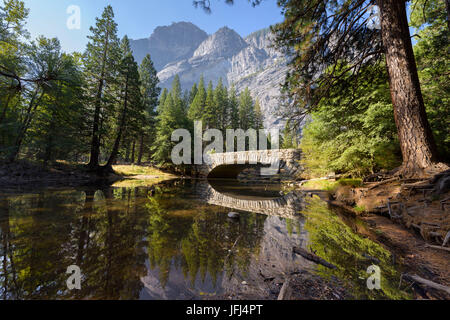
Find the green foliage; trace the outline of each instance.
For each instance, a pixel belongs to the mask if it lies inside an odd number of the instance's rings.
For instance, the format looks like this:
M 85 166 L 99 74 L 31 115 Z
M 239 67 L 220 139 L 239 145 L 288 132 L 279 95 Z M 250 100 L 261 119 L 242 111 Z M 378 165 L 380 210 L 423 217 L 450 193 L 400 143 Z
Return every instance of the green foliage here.
M 138 124 L 140 139 L 140 155 L 138 162 L 142 161 L 143 154 L 150 152 L 149 145 L 150 147 L 154 140 L 155 130 L 158 100 L 161 90 L 158 86 L 159 80 L 157 76 L 157 72 L 149 55 L 146 55 L 139 67 L 139 71 L 141 86 L 141 91 L 143 107 L 143 113 L 141 119 L 141 123 Z
M 111 127 L 110 133 L 114 140 L 111 140 L 112 149 L 106 166 L 110 169 L 116 161 L 119 152 L 119 148 L 123 138 L 128 137 L 135 141 L 141 133 L 142 125 L 145 120 L 145 106 L 142 101 L 140 77 L 137 64 L 135 61 L 131 51 L 129 41 L 126 35 L 121 42 L 121 52 L 122 58 L 119 65 L 116 81 L 120 84 L 117 90 L 116 107 L 115 122 Z
M 185 105 L 185 101 L 182 96 L 179 78 L 177 75 L 173 81 L 171 91 L 167 93 L 167 95 L 164 100 L 164 104 L 159 106 L 158 111 L 156 130 L 156 136 L 155 141 L 152 147 L 153 154 L 152 159 L 161 165 L 171 165 L 171 152 L 176 143 L 171 141 L 172 132 L 177 129 L 190 129 L 191 125 L 186 112 L 187 108 Z
M 157 86 L 158 80 L 150 56 L 145 57 L 139 70 L 131 52 L 129 39 L 125 36 L 121 43 L 117 36 L 117 25 L 114 20 L 114 14 L 111 6 L 107 6 L 90 31 L 89 40 L 84 54 L 77 53 L 69 54 L 62 53 L 59 40 L 40 37 L 33 41 L 27 42 L 27 32 L 24 27 L 28 12 L 22 1 L 5 0 L 0 8 L 0 157 L 12 161 L 21 156 L 31 160 L 40 160 L 45 164 L 57 160 L 86 161 L 91 151 L 91 161 L 95 164 L 99 157 L 114 160 L 117 155 L 128 154 L 129 145 L 139 145 L 139 161 L 143 159 L 143 154 L 150 152 L 144 145 L 153 142 L 148 138 L 154 136 L 155 114 L 160 90 Z
M 241 129 L 246 130 L 250 128 L 254 128 L 255 123 L 255 115 L 254 102 L 251 96 L 250 92 L 247 87 L 240 95 L 239 100 L 239 124 Z
M 262 112 L 260 103 L 258 99 L 256 99 L 254 105 L 254 129 L 264 129 L 264 117 L 263 112 Z
M 312 120 L 304 129 L 301 147 L 305 156 L 303 162 L 307 169 L 307 176 L 320 176 L 334 171 L 356 176 L 361 176 L 382 169 L 389 169 L 400 165 L 400 156 L 386 73 L 381 66 L 367 66 L 361 70 L 355 90 L 351 82 L 351 74 L 345 77 L 331 89 L 329 95 L 321 101 L 317 108 L 312 113 Z M 448 71 L 450 67 L 448 27 L 446 20 L 446 10 L 444 1 L 432 1 L 416 0 L 411 5 L 411 25 L 418 29 L 417 43 L 414 47 L 420 81 L 428 118 L 442 159 L 450 159 L 450 124 L 448 115 L 450 111 L 450 88 L 448 78 Z
M 203 119 L 202 118 L 205 107 L 206 97 L 206 92 L 204 84 L 204 79 L 202 75 L 201 77 L 198 86 L 196 86 L 194 90 L 196 91 L 195 94 L 193 101 L 190 106 L 188 112 L 188 116 L 191 121 Z M 192 95 L 194 95 L 194 92 L 192 92 Z
M 217 128 L 218 120 L 217 106 L 216 105 L 214 99 L 213 83 L 210 81 L 208 85 L 208 87 L 206 91 L 206 96 L 205 103 L 201 120 L 203 121 L 203 125 L 208 129 L 209 128 Z
M 91 107 L 93 116 L 92 121 L 92 135 L 90 165 L 93 168 L 97 168 L 98 164 L 102 139 L 111 128 L 115 121 L 108 121 L 115 111 L 115 106 L 117 78 L 116 78 L 120 64 L 116 63 L 121 60 L 121 51 L 120 42 L 117 36 L 117 25 L 114 19 L 113 8 L 109 5 L 103 11 L 101 18 L 96 18 L 96 22 L 95 26 L 90 28 L 91 33 L 88 37 L 89 41 L 84 56 L 84 62 L 86 82 L 86 96 Z M 124 45 L 127 45 L 122 42 L 122 50 Z
M 414 49 L 424 101 L 428 117 L 436 142 L 440 154 L 443 159 L 450 159 L 450 119 L 448 116 L 450 113 L 450 83 L 448 73 L 450 69 L 450 41 L 446 10 L 445 1 L 435 0 L 431 1 L 417 0 L 411 4 L 413 9 L 411 13 L 411 25 L 418 29 L 418 33 L 417 42 Z
M 229 120 L 228 118 L 229 114 L 228 97 L 228 92 L 227 88 L 223 85 L 221 77 L 214 91 L 214 103 L 217 114 L 217 119 L 216 128 L 225 131 L 229 124 Z
M 238 128 L 239 126 L 239 104 L 238 95 L 236 90 L 234 86 L 232 86 L 229 91 L 228 94 L 228 123 L 227 128 L 234 129 Z
M 320 176 L 332 171 L 357 176 L 361 176 L 378 170 L 382 168 L 392 168 L 400 164 L 400 156 L 392 108 L 386 76 L 383 66 L 370 66 L 362 70 L 359 79 L 357 88 L 353 88 L 350 77 L 344 79 L 330 91 L 330 95 L 322 101 L 312 114 L 312 120 L 304 128 L 301 148 L 304 154 L 303 164 L 307 167 L 306 173 L 311 176 Z
M 282 136 L 281 148 L 284 149 L 289 149 L 293 148 L 294 149 L 298 148 L 297 138 L 298 134 L 297 133 L 291 126 L 291 122 L 292 121 L 288 120 L 283 131 Z

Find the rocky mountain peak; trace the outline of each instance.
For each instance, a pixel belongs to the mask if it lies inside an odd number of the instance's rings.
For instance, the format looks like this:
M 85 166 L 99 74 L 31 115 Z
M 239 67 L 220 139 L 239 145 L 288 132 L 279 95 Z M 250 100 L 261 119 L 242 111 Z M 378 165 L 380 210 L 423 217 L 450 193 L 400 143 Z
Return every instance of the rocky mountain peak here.
M 139 64 L 146 54 L 150 54 L 155 66 L 157 70 L 163 69 L 165 65 L 171 62 L 191 57 L 194 52 L 197 48 L 208 36 L 208 34 L 190 22 L 177 22 L 170 25 L 157 27 L 149 38 L 129 41 L 135 57 Z
M 146 54 L 150 53 L 158 72 L 159 84 L 161 88 L 170 88 L 174 77 L 178 75 L 183 90 L 189 90 L 203 75 L 206 82 L 212 81 L 215 86 L 221 78 L 225 86 L 234 86 L 239 93 L 248 87 L 254 99 L 258 99 L 265 117 L 265 127 L 283 126 L 275 112 L 279 105 L 280 85 L 284 81 L 287 70 L 286 56 L 272 47 L 273 36 L 269 29 L 265 29 L 252 33 L 244 39 L 232 29 L 224 27 L 209 36 L 203 31 L 191 23 L 181 22 L 168 26 L 156 28 L 150 38 L 131 42 L 135 57 L 139 63 Z
M 244 48 L 249 45 L 244 41 L 240 35 L 233 30 L 227 27 L 223 27 L 217 31 L 217 32 L 210 36 L 204 41 L 203 41 L 194 53 L 193 57 L 208 56 L 221 57 L 226 58 L 230 57 L 239 52 Z

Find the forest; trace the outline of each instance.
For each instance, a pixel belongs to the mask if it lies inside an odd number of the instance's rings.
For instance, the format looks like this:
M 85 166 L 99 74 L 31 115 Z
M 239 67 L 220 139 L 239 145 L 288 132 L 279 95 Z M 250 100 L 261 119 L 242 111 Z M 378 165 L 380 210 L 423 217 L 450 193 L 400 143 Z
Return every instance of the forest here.
M 119 162 L 140 164 L 144 162 L 170 166 L 170 153 L 174 145 L 171 141 L 171 134 L 175 129 L 182 128 L 193 130 L 193 120 L 202 120 L 206 128 L 262 128 L 263 117 L 259 103 L 252 98 L 248 88 L 239 94 L 233 86 L 229 89 L 220 81 L 214 89 L 211 81 L 206 87 L 203 77 L 190 90 L 182 91 L 178 76 L 173 81 L 172 88 L 161 91 L 151 57 L 147 55 L 141 63 L 136 62 L 131 51 L 128 36 L 118 39 L 117 28 L 112 7 L 108 6 L 90 29 L 89 41 L 84 52 L 68 54 L 62 51 L 59 40 L 42 37 L 31 40 L 24 25 L 29 12 L 21 1 L 7 0 L 1 8 L 1 67 L 0 154 L 2 161 L 13 162 L 23 158 L 49 167 L 56 161 L 87 163 L 91 171 L 111 172 L 113 164 Z

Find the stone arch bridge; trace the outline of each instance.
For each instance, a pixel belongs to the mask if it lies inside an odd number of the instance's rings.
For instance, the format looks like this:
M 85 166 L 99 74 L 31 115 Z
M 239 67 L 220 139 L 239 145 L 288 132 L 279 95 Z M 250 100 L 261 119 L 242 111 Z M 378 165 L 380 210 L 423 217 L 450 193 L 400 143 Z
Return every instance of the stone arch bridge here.
M 210 154 L 206 160 L 207 163 L 196 167 L 197 175 L 201 177 L 206 177 L 210 179 L 237 179 L 238 176 L 244 169 L 254 167 L 266 168 L 265 173 L 268 176 L 278 174 L 282 171 L 286 177 L 294 178 L 298 172 L 302 170 L 298 162 L 301 157 L 301 151 L 297 149 L 275 149 L 273 150 L 263 150 L 247 151 L 223 153 Z M 268 169 L 273 167 L 273 171 Z

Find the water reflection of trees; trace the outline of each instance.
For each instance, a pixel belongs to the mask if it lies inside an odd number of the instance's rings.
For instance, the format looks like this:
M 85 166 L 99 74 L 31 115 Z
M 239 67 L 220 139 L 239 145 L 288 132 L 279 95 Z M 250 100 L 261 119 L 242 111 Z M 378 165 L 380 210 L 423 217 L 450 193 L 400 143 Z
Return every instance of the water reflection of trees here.
M 110 191 L 96 191 L 88 191 L 47 192 L 10 197 L 2 200 L 0 211 L 2 270 L 0 274 L 0 292 L 5 299 L 105 298 L 116 299 L 138 298 L 142 285 L 139 278 L 145 274 L 145 251 L 142 241 L 145 221 L 133 207 L 132 194 L 123 190 L 112 195 Z M 83 274 L 82 291 L 68 291 L 66 281 L 69 276 L 65 273 L 68 266 L 73 264 L 79 265 Z
M 390 252 L 379 244 L 353 231 L 339 215 L 329 209 L 326 203 L 316 197 L 309 200 L 309 204 L 302 212 L 306 218 L 305 228 L 309 234 L 309 246 L 322 258 L 335 265 L 337 269 L 333 270 L 319 265 L 317 271 L 323 277 L 334 276 L 343 281 L 349 286 L 354 297 L 360 299 L 404 299 L 409 297 L 408 293 L 398 287 L 400 278 L 399 265 L 395 265 Z M 369 276 L 366 272 L 368 265 L 377 264 L 381 270 L 381 290 L 371 290 L 367 289 L 366 281 Z M 377 258 L 377 262 L 370 261 L 367 257 Z M 364 228 L 364 226 L 354 226 L 358 228 Z
M 238 268 L 244 272 L 248 268 L 251 255 L 257 254 L 264 229 L 265 216 L 250 214 L 243 214 L 238 222 L 227 219 L 226 209 L 197 202 L 190 201 L 188 197 L 179 197 L 183 190 L 173 191 L 160 186 L 150 198 L 146 206 L 149 212 L 148 241 L 148 251 L 151 268 L 159 267 L 160 284 L 164 287 L 167 283 L 169 274 L 172 267 L 181 269 L 185 278 L 190 280 L 192 287 L 197 278 L 204 282 L 208 273 L 211 277 L 214 287 L 218 278 L 224 271 L 227 276 L 232 276 L 234 268 Z
M 32 194 L 12 195 L 0 198 L 0 299 L 138 299 L 143 286 L 142 278 L 147 275 L 146 261 L 148 260 L 151 268 L 159 269 L 159 280 L 163 287 L 169 279 L 170 273 L 177 267 L 192 284 L 197 279 L 205 280 L 208 273 L 214 284 L 223 271 L 230 276 L 235 268 L 246 270 L 252 254 L 257 252 L 262 234 L 265 217 L 244 213 L 239 222 L 227 220 L 224 208 L 211 206 L 194 201 L 186 185 L 169 183 L 150 188 L 112 188 L 101 190 L 48 191 Z M 74 264 L 80 266 L 82 274 L 82 289 L 69 291 L 66 285 L 67 267 Z

